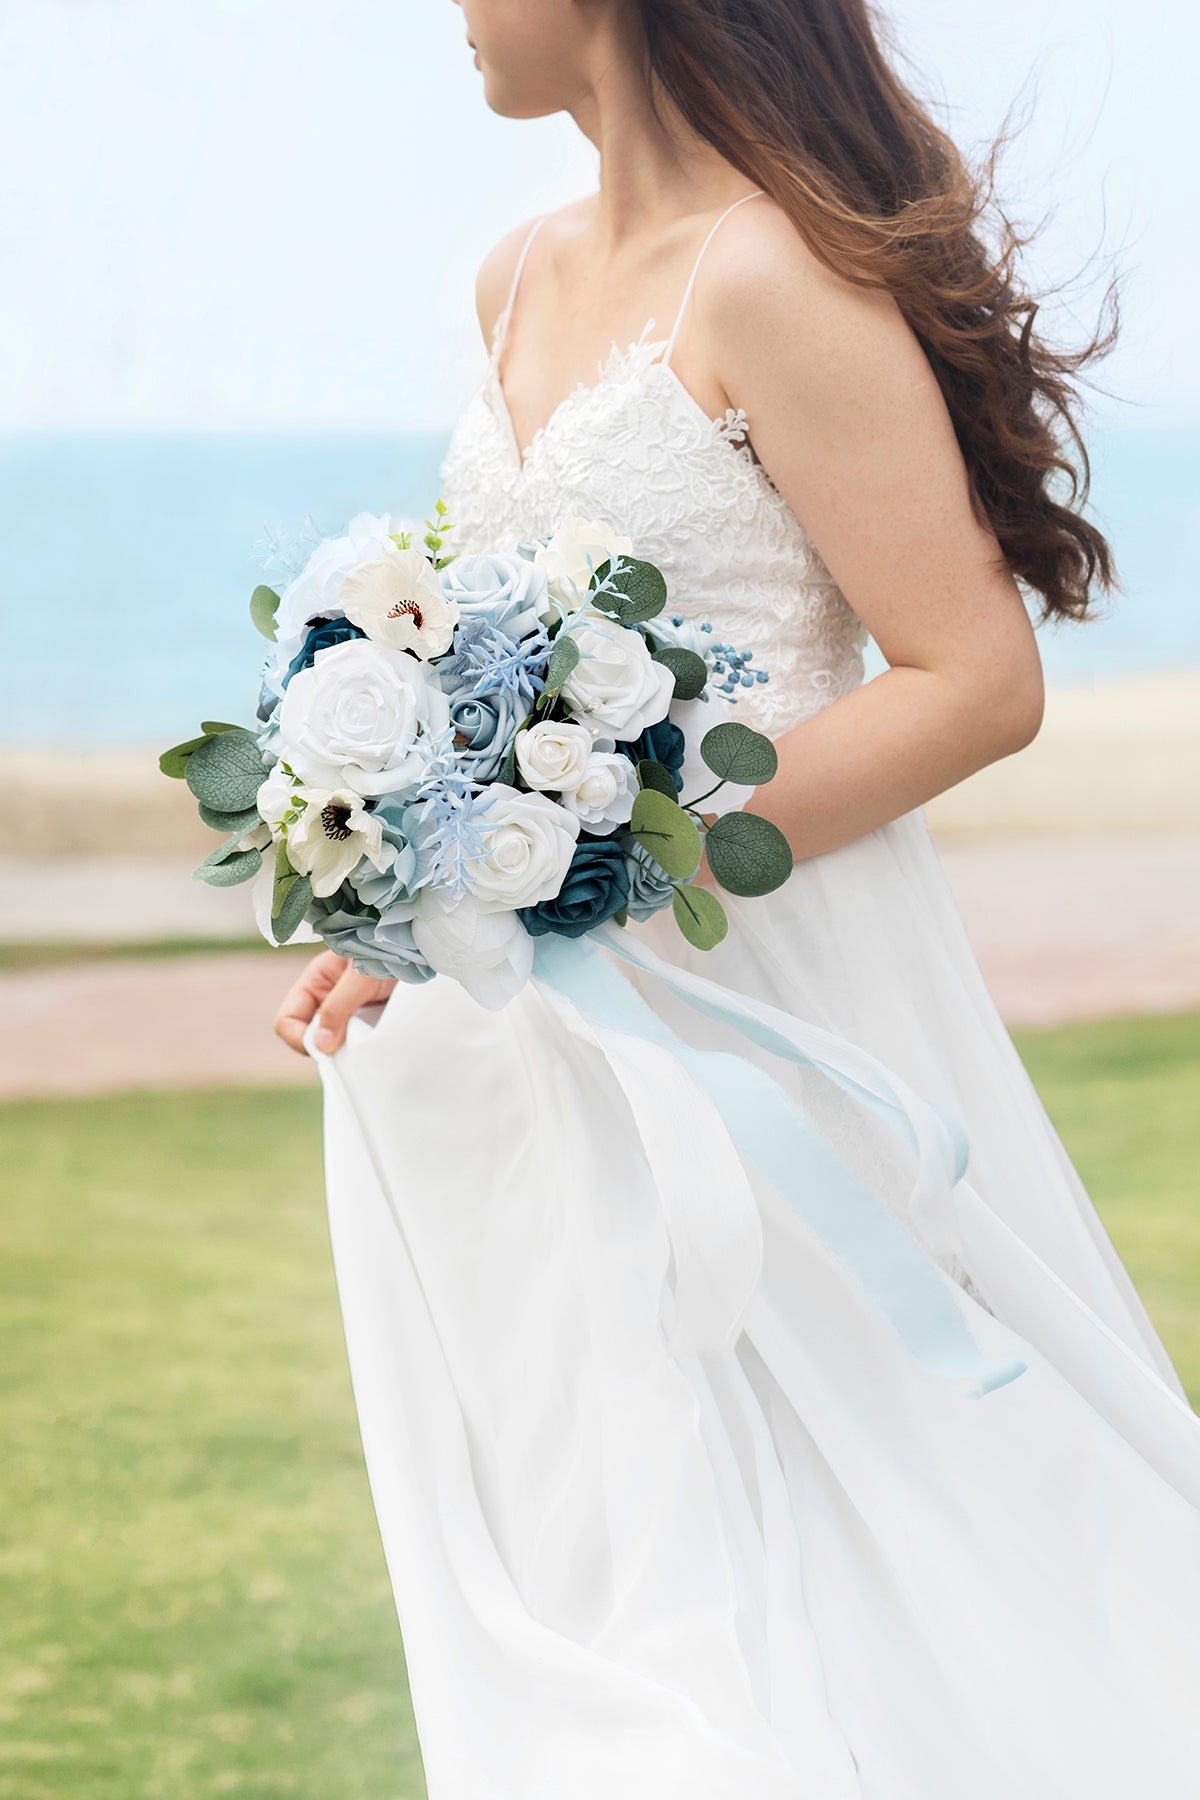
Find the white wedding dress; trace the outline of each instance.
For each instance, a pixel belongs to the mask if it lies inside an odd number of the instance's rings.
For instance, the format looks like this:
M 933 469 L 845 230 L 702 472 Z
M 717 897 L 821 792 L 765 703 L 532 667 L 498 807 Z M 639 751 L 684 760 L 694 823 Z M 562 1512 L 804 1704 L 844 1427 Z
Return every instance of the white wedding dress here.
M 484 1012 L 448 979 L 402 988 L 322 1066 L 332 1243 L 366 1460 L 399 1615 L 431 1800 L 1192 1800 L 1200 1790 L 1200 1423 L 994 1008 L 918 809 L 842 848 L 798 863 L 786 886 L 764 899 L 729 902 L 729 938 L 708 955 L 689 949 L 667 914 L 628 931 L 664 958 L 851 1041 L 962 1125 L 970 1153 L 951 1216 L 936 1222 L 910 1207 L 910 1150 L 851 1089 L 746 1046 L 727 1025 L 700 1019 L 649 974 L 631 975 L 648 1004 L 691 1044 L 733 1049 L 771 1070 L 823 1137 L 911 1230 L 987 1359 L 1025 1370 L 981 1395 L 924 1367 L 851 1271 L 741 1155 L 667 1051 L 636 1045 L 637 1088 L 620 1042 L 537 978 L 501 1013 Z M 672 371 L 669 340 L 643 338 L 567 397 L 521 457 L 496 372 L 519 269 L 484 384 L 458 424 L 442 473 L 459 551 L 516 545 L 576 514 L 612 521 L 668 576 L 671 610 L 704 620 L 772 672 L 735 713 L 777 737 L 860 683 L 864 632 L 793 513 L 752 456 L 743 414 L 710 420 Z M 744 1280 L 734 1327 L 681 1346 L 669 1329 L 671 1291 L 686 1269 L 705 1295 Z M 820 1160 L 797 1179 L 819 1206 Z

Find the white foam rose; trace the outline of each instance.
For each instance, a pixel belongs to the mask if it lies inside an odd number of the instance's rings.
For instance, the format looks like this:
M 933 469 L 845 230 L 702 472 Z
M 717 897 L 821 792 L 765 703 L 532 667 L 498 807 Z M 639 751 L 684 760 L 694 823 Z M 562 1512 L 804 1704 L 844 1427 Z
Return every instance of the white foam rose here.
M 419 951 L 431 968 L 460 982 L 476 1002 L 491 1012 L 500 1009 L 524 986 L 532 969 L 534 942 L 514 912 L 484 912 L 469 895 L 456 902 L 435 890 L 428 890 L 411 924 L 413 939 Z
M 635 766 L 628 756 L 609 749 L 594 749 L 579 783 L 570 792 L 563 792 L 561 805 L 579 817 L 583 829 L 597 835 L 605 835 L 615 827 L 629 822 L 639 786 Z
M 488 789 L 486 810 L 479 819 L 484 851 L 466 865 L 465 876 L 469 892 L 481 912 L 498 912 L 533 906 L 557 894 L 563 885 L 579 833 L 579 819 L 542 793 L 524 793 L 499 782 Z
M 545 571 L 551 596 L 569 608 L 574 608 L 588 590 L 594 570 L 618 554 L 632 555 L 632 541 L 605 522 L 572 515 L 546 542 L 538 547 L 534 561 Z
M 566 792 L 577 786 L 587 768 L 593 747 L 593 735 L 587 727 L 575 723 L 558 721 L 542 721 L 519 733 L 516 739 L 516 762 L 526 783 L 533 790 Z
M 367 797 L 397 791 L 421 779 L 432 747 L 431 739 L 449 727 L 449 702 L 419 663 L 407 654 L 363 639 L 355 639 L 320 651 L 309 669 L 301 671 L 290 680 L 279 709 L 279 754 L 307 786 L 329 790 L 347 788 Z
M 674 678 L 664 665 L 653 661 L 642 634 L 597 611 L 590 611 L 569 627 L 580 652 L 580 660 L 562 687 L 562 698 L 572 712 L 620 740 L 631 740 L 666 716 L 674 693 Z
M 378 868 L 382 865 L 382 827 L 380 821 L 364 809 L 361 796 L 349 789 L 322 791 L 300 788 L 293 792 L 293 805 L 302 801 L 298 817 L 290 820 L 286 837 L 288 860 L 298 873 L 309 875 L 314 895 L 324 898 L 334 893 L 364 857 Z
M 459 615 L 458 604 L 444 593 L 440 578 L 423 552 L 415 548 L 397 549 L 393 543 L 385 553 L 352 569 L 342 580 L 338 598 L 346 617 L 376 642 L 397 650 L 408 650 L 421 659 L 442 655 L 450 646 Z

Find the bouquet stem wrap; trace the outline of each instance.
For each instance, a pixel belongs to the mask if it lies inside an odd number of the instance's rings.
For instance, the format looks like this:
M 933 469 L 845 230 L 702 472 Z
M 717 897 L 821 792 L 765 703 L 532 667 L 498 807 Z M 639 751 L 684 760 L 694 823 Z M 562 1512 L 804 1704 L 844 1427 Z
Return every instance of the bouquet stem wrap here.
M 545 937 L 537 946 L 533 974 L 576 1009 L 603 1051 L 629 1102 L 663 1198 L 675 1262 L 674 1347 L 680 1351 L 728 1347 L 757 1284 L 762 1248 L 757 1207 L 730 1145 L 735 1146 L 885 1313 L 918 1363 L 938 1378 L 969 1381 L 975 1399 L 1017 1378 L 1028 1365 L 1017 1359 L 991 1359 L 979 1348 L 967 1320 L 968 1299 L 890 1208 L 862 1181 L 771 1075 L 738 1054 L 697 1049 L 680 1039 L 602 953 L 601 946 L 656 980 L 701 1015 L 720 1022 L 788 1063 L 817 1070 L 857 1097 L 899 1131 L 916 1155 L 913 1210 L 949 1220 L 967 1161 L 967 1142 L 959 1124 L 913 1092 L 877 1060 L 846 1040 L 666 961 L 611 924 L 586 938 Z M 712 1109 L 698 1105 L 691 1083 L 707 1097 Z M 655 1057 L 651 1080 L 646 1051 L 667 1052 Z

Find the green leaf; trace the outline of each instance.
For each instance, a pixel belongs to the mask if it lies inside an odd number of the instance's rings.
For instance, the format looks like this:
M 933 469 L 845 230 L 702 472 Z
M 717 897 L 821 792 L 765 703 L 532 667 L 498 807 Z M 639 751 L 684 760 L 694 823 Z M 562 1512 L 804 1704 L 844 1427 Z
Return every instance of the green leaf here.
M 663 794 L 669 799 L 678 803 L 678 791 L 671 773 L 660 763 L 651 759 L 641 759 L 637 765 L 639 783 L 642 789 L 653 789 Z
M 654 653 L 653 660 L 667 667 L 673 675 L 675 683 L 675 698 L 683 701 L 694 700 L 704 691 L 708 678 L 708 668 L 703 658 L 695 652 L 678 646 L 668 646 Z
M 776 826 L 760 816 L 744 812 L 730 812 L 717 819 L 707 832 L 704 848 L 713 877 L 732 894 L 747 897 L 761 896 L 783 885 L 792 872 L 794 860 L 786 838 Z
M 544 691 L 554 693 L 558 692 L 580 661 L 578 642 L 569 635 L 559 635 L 555 641 L 547 666 Z
M 274 641 L 276 637 L 276 614 L 280 599 L 279 594 L 268 585 L 260 584 L 253 591 L 250 602 L 250 614 L 252 622 L 260 633 L 269 640 Z
M 684 885 L 675 887 L 672 904 L 675 918 L 685 938 L 698 949 L 710 950 L 723 940 L 728 930 L 728 919 L 722 904 L 707 888 Z
M 260 868 L 262 860 L 261 851 L 256 848 L 238 850 L 237 846 L 245 836 L 245 832 L 235 831 L 211 852 L 193 873 L 193 878 L 214 886 L 224 887 L 236 885 L 252 877 Z
M 707 767 L 720 777 L 740 785 L 761 785 L 771 780 L 777 772 L 778 758 L 774 744 L 767 737 L 738 722 L 725 722 L 710 729 L 701 740 L 701 755 Z
M 313 898 L 310 878 L 306 875 L 294 875 L 288 884 L 278 911 L 273 911 L 271 925 L 276 941 L 281 944 L 289 940 L 303 921 Z
M 185 777 L 188 758 L 206 741 L 207 733 L 201 736 L 174 746 L 163 752 L 159 759 L 159 768 L 164 775 L 174 779 L 181 779 Z
M 187 760 L 185 778 L 189 787 L 198 800 L 216 812 L 243 812 L 255 804 L 257 793 L 267 773 L 254 734 L 237 727 L 221 730 L 217 735 L 209 737 L 191 752 Z
M 237 833 L 244 835 L 253 830 L 263 822 L 256 806 L 233 812 L 217 810 L 200 802 L 199 814 L 203 823 L 213 829 L 227 833 Z
M 229 723 L 208 721 L 210 722 L 202 722 L 201 728 L 206 736 L 213 736 L 231 732 L 247 731 L 246 727 Z
M 643 788 L 635 798 L 630 828 L 635 838 L 654 858 L 668 875 L 678 878 L 690 878 L 699 866 L 702 850 L 700 834 L 693 822 L 674 800 L 652 788 Z
M 517 778 L 516 747 L 518 737 L 533 721 L 535 715 L 531 713 L 518 725 L 504 759 L 494 780 L 504 785 L 515 786 Z
M 666 605 L 667 587 L 662 573 L 653 564 L 622 555 L 619 559 L 623 566 L 614 579 L 615 590 L 595 595 L 595 605 L 619 618 L 623 624 L 633 625 L 657 616 Z M 606 580 L 611 568 L 611 562 L 607 560 L 594 571 L 591 584 L 593 592 Z
M 617 913 L 613 915 L 613 922 L 622 928 L 627 925 L 629 915 L 627 907 L 622 907 Z

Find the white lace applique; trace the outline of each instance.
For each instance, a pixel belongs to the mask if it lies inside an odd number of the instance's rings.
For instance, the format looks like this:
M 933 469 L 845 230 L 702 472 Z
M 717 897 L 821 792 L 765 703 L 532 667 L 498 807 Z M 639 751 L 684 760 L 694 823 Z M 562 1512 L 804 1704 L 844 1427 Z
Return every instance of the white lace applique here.
M 455 541 L 459 553 L 509 546 L 544 535 L 571 512 L 609 520 L 632 538 L 639 552 L 664 570 L 673 612 L 712 623 L 716 636 L 752 651 L 755 664 L 769 670 L 770 680 L 742 690 L 735 715 L 775 737 L 862 682 L 865 629 L 841 593 L 804 528 L 753 455 L 745 410 L 731 408 L 718 420 L 707 415 L 662 357 L 666 341 L 650 339 L 651 319 L 639 339 L 623 351 L 614 343 L 591 384 L 582 382 L 566 396 L 527 446 L 518 446 L 493 357 L 483 384 L 463 411 L 443 462 L 441 491 L 456 524 Z M 493 344 L 503 340 L 500 320 Z

